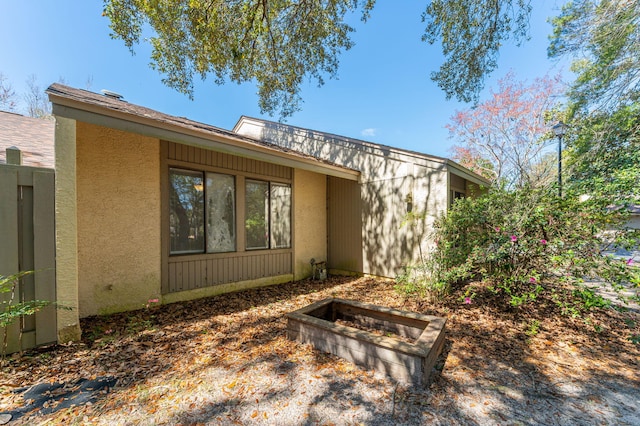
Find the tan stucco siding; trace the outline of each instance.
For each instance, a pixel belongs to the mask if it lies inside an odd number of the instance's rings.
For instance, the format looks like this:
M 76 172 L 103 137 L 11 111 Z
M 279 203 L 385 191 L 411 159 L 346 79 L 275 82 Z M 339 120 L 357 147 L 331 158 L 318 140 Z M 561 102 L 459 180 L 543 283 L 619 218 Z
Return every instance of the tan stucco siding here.
M 77 187 L 78 287 L 81 317 L 141 308 L 151 299 L 160 297 L 161 275 L 160 170 L 160 143 L 156 139 L 99 126 L 78 122 L 77 129 Z
M 433 243 L 431 235 L 434 229 L 433 225 L 436 219 L 447 212 L 449 203 L 448 172 L 444 167 L 439 170 L 429 169 L 431 168 L 415 167 L 415 173 L 416 177 L 414 187 L 414 192 L 413 196 L 414 202 L 414 211 L 419 214 L 417 218 L 412 224 L 414 229 L 416 240 L 420 245 L 418 249 L 414 251 L 414 261 L 419 261 L 421 256 L 423 256 L 433 248 Z
M 55 196 L 56 212 L 56 300 L 59 305 L 69 309 L 59 309 L 57 313 L 57 326 L 58 342 L 63 343 L 79 339 L 81 334 L 79 322 L 79 306 L 77 282 L 78 278 L 77 245 L 77 239 L 76 226 L 77 222 L 76 183 L 76 121 L 56 116 L 55 138 L 56 192 Z
M 313 258 L 318 262 L 327 260 L 327 238 L 326 179 L 326 175 L 295 169 L 294 174 L 293 195 L 294 245 L 294 276 L 296 280 L 310 276 L 312 271 L 309 260 Z

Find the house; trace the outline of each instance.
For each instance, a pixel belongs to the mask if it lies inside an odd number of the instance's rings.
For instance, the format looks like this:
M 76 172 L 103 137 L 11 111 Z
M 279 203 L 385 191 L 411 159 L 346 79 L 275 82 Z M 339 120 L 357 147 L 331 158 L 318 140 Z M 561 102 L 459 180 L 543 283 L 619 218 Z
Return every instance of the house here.
M 416 259 L 421 237 L 433 217 L 446 210 L 451 199 L 469 193 L 471 188 L 487 182 L 449 160 L 243 117 L 233 132 L 132 104 L 109 92 L 107 96 L 56 84 L 47 89 L 55 117 L 56 213 L 56 286 L 58 303 L 77 309 L 59 311 L 57 323 L 59 342 L 79 338 L 79 317 L 143 308 L 151 298 L 168 303 L 305 278 L 312 273 L 311 259 L 325 260 L 337 271 L 391 276 L 402 264 Z M 419 226 L 401 226 L 408 211 L 429 211 Z
M 56 121 L 56 284 L 58 302 L 77 309 L 58 311 L 58 337 L 61 342 L 79 338 L 79 317 L 143 308 L 151 298 L 167 303 L 300 279 L 311 274 L 310 259 L 325 259 L 327 251 L 326 225 L 327 221 L 326 190 L 327 177 L 358 181 L 359 172 L 277 146 L 184 118 L 167 115 L 117 98 L 55 84 L 47 89 Z
M 327 195 L 330 214 L 328 218 L 328 264 L 333 272 L 344 271 L 391 277 L 395 277 L 405 265 L 418 262 L 430 243 L 428 235 L 436 218 L 447 209 L 456 198 L 477 194 L 491 184 L 487 180 L 451 160 L 421 153 L 274 122 L 242 116 L 234 128 L 234 132 L 331 162 L 361 172 L 359 181 L 327 178 Z
M 15 113 L 0 111 L 0 164 L 7 164 L 6 151 L 9 148 L 16 148 L 20 150 L 22 159 L 21 163 L 26 166 L 50 168 L 54 168 L 54 121 L 49 119 L 42 119 L 23 116 Z

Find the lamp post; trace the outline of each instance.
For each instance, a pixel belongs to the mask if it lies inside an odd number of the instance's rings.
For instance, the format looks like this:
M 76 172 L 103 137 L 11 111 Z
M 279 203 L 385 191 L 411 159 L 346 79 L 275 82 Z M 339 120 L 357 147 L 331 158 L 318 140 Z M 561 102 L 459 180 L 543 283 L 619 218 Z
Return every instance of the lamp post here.
M 561 157 L 562 149 L 562 139 L 566 132 L 568 127 L 563 121 L 559 121 L 557 124 L 552 127 L 554 133 L 558 139 L 558 191 L 559 197 L 562 197 L 562 155 Z

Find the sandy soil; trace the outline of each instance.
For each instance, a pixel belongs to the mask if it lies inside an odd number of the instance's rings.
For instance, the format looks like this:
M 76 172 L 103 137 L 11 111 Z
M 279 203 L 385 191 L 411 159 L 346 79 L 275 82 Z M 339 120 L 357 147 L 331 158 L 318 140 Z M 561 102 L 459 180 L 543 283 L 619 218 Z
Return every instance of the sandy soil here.
M 369 279 L 332 278 L 322 284 L 306 281 L 105 317 L 83 320 L 83 342 L 38 350 L 10 360 L 0 375 L 0 411 L 7 412 L 26 406 L 23 389 L 42 383 L 74 384 L 80 379 L 115 378 L 115 385 L 76 405 L 52 398 L 44 409 L 35 409 L 11 421 L 9 425 L 26 424 L 208 424 L 323 425 L 513 424 L 591 424 L 640 425 L 640 349 L 628 337 L 640 334 L 640 316 L 636 311 L 594 310 L 582 318 L 563 317 L 551 299 L 519 309 L 503 308 L 476 284 L 473 304 L 463 304 L 463 288 L 446 301 L 432 304 L 405 298 L 393 289 L 393 282 Z M 286 313 L 331 295 L 449 318 L 447 340 L 430 385 L 424 389 L 402 386 L 381 375 L 286 339 Z

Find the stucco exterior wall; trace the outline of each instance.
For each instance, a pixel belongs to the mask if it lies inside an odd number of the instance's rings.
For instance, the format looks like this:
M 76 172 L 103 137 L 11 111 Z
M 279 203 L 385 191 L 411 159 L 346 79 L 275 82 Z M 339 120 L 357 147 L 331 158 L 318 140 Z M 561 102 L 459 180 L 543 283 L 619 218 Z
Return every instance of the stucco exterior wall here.
M 436 219 L 441 215 L 447 212 L 449 204 L 448 173 L 446 169 L 436 170 L 419 167 L 415 167 L 415 172 L 416 178 L 414 182 L 414 205 L 413 209 L 419 216 L 410 224 L 413 228 L 416 242 L 416 249 L 413 254 L 414 263 L 420 260 L 420 256 L 426 255 L 433 247 L 433 242 L 429 235 L 434 229 L 433 225 Z
M 413 155 L 401 153 L 388 147 L 360 143 L 341 138 L 302 129 L 289 129 L 285 126 L 266 124 L 249 119 L 239 123 L 235 130 L 242 134 L 260 139 L 356 170 L 361 171 L 360 188 L 362 203 L 362 273 L 392 277 L 401 271 L 402 266 L 420 259 L 420 246 L 431 230 L 434 219 L 448 208 L 449 187 L 448 172 L 444 163 Z M 408 209 L 415 213 L 426 215 L 416 223 L 406 223 Z
M 57 328 L 58 342 L 63 343 L 79 339 L 81 335 L 79 322 L 78 265 L 77 252 L 78 248 L 76 228 L 77 220 L 76 185 L 76 121 L 57 116 L 55 131 L 56 147 L 55 151 L 56 181 L 55 209 L 56 225 L 56 300 L 58 304 L 70 309 L 59 309 L 57 313 Z
M 151 298 L 160 298 L 161 286 L 160 155 L 160 140 L 100 126 L 77 122 L 77 230 L 79 315 L 83 317 L 142 308 Z
M 294 280 L 302 279 L 311 275 L 312 271 L 309 259 L 313 258 L 318 262 L 327 261 L 327 223 L 326 192 L 326 175 L 295 169 L 294 174 L 293 195 L 294 245 Z

